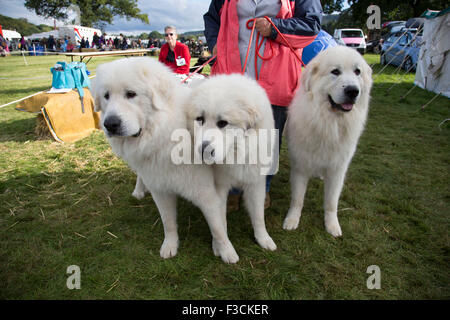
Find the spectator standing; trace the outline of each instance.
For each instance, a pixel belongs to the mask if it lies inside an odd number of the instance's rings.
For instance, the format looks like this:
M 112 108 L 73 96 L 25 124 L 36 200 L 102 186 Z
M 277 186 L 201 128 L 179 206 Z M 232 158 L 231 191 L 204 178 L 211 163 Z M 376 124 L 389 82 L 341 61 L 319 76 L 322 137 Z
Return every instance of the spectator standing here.
M 27 50 L 26 41 L 24 37 L 25 36 L 22 36 L 20 42 L 20 47 L 22 51 Z
M 55 49 L 56 45 L 55 40 L 53 36 L 54 35 L 50 35 L 48 40 L 47 45 L 49 51 L 54 52 L 56 48 Z
M 94 32 L 92 43 L 93 48 L 94 46 L 98 49 L 102 48 L 101 47 L 100 42 L 100 37 L 96 34 L 98 33 Z
M 123 36 L 122 42 L 121 45 L 121 49 L 123 50 L 127 50 L 128 48 L 128 44 L 126 36 Z
M 301 50 L 313 41 L 321 29 L 322 7 L 319 0 L 227 0 L 212 0 L 208 12 L 204 15 L 205 35 L 209 47 L 217 57 L 210 74 L 233 73 L 241 73 L 247 58 L 247 49 L 250 44 L 250 50 L 245 71 L 246 75 L 256 80 L 265 90 L 271 102 L 275 123 L 275 128 L 279 130 L 279 147 L 281 148 L 282 134 L 287 117 L 287 109 L 300 83 L 301 64 L 273 26 L 263 17 L 268 16 L 273 23 L 301 56 Z M 230 211 L 239 209 L 239 191 L 234 189 L 229 197 L 228 207 Z M 247 23 L 253 25 L 263 38 L 261 45 L 256 51 L 256 35 L 249 45 L 251 29 L 247 27 Z M 267 176 L 266 183 L 266 209 L 270 204 L 270 198 L 269 193 L 272 176 Z

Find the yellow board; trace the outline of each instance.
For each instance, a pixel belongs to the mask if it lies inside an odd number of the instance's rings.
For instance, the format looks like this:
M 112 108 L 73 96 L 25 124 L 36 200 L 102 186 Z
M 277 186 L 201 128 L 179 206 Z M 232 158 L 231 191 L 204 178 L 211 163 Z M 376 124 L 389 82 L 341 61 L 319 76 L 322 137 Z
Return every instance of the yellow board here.
M 46 122 L 50 132 L 56 141 L 61 142 L 74 142 L 83 138 L 89 135 L 96 129 L 100 129 L 99 123 L 100 119 L 100 114 L 93 111 L 94 103 L 91 93 L 87 88 L 84 88 L 84 97 L 83 101 L 84 107 L 84 112 L 83 114 L 80 97 L 76 89 L 66 93 L 42 93 L 22 101 L 16 108 L 17 110 L 38 113 L 42 113 Z

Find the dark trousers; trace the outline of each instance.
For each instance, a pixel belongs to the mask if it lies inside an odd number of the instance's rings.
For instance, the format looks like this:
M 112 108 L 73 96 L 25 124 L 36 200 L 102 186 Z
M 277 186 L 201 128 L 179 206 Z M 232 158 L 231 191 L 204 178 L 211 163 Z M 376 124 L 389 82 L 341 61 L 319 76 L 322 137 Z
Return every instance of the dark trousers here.
M 287 118 L 287 107 L 272 105 L 272 110 L 274 118 L 275 129 L 278 129 L 279 137 L 279 154 L 281 149 L 282 139 L 283 132 Z M 274 175 L 267 175 L 266 178 L 266 192 L 270 192 L 270 185 Z M 232 188 L 229 193 L 230 194 L 238 194 L 242 193 L 242 190 L 236 188 Z
M 274 118 L 275 125 L 275 129 L 278 129 L 279 139 L 279 155 L 281 150 L 283 132 L 287 118 L 287 107 L 272 105 L 272 109 Z M 266 192 L 270 192 L 270 185 L 274 175 L 267 175 L 266 180 Z

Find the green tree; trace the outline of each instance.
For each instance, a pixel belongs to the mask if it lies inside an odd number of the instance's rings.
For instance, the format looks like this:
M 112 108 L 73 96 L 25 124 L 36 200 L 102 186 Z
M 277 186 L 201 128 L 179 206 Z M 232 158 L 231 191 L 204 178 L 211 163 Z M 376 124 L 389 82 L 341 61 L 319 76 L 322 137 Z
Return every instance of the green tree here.
M 375 4 L 379 6 L 381 10 L 381 21 L 383 22 L 395 20 L 408 20 L 409 18 L 418 17 L 427 9 L 438 10 L 444 10 L 448 5 L 448 0 L 417 0 L 403 1 L 381 0 L 373 1 L 375 0 L 348 0 L 351 12 L 356 24 L 365 24 L 368 18 L 367 9 L 371 4 Z
M 321 3 L 325 14 L 331 14 L 334 12 L 341 12 L 343 7 L 343 4 L 344 0 L 322 0 Z
M 153 31 L 149 34 L 149 38 L 150 37 L 153 39 L 159 39 L 163 38 L 163 35 L 157 31 Z
M 25 0 L 25 7 L 33 11 L 38 15 L 46 18 L 63 19 L 67 19 L 70 5 L 76 5 L 80 9 L 81 17 L 81 25 L 89 27 L 101 27 L 108 23 L 112 23 L 114 16 L 124 17 L 128 20 L 133 18 L 138 19 L 145 23 L 149 23 L 148 15 L 141 12 L 137 5 L 138 0 Z
M 145 33 L 141 33 L 138 38 L 141 39 L 148 39 L 149 35 L 150 34 L 143 32 Z
M 28 22 L 26 18 L 22 18 L 16 19 L 5 16 L 0 14 L 0 25 L 2 25 L 2 28 L 8 30 L 15 30 L 24 36 L 28 36 L 32 34 L 37 33 L 49 31 L 54 27 L 42 24 L 37 26 L 33 24 Z

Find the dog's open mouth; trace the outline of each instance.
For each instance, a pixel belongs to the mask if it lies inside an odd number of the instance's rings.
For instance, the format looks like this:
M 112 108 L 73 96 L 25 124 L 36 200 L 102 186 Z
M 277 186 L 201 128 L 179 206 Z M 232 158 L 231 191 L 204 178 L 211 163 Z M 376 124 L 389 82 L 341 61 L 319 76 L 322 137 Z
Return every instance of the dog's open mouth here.
M 135 134 L 131 136 L 133 137 L 139 137 L 142 131 L 142 128 L 140 128 L 138 132 Z
M 353 104 L 351 103 L 347 103 L 339 104 L 335 103 L 331 96 L 329 95 L 328 94 L 328 98 L 331 105 L 333 109 L 341 110 L 342 111 L 347 112 L 352 110 L 353 106 Z

